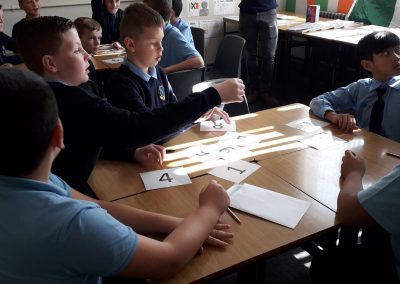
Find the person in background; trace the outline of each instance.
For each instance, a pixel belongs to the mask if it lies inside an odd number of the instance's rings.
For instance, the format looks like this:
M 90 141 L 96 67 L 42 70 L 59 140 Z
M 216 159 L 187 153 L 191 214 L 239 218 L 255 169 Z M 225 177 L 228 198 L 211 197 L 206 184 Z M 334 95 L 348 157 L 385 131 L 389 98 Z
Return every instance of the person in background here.
M 246 83 L 246 95 L 248 103 L 252 103 L 261 98 L 268 106 L 276 106 L 279 104 L 276 98 L 273 97 L 271 93 L 273 74 L 275 63 L 275 55 L 277 47 L 278 34 L 277 21 L 277 11 L 276 13 L 277 4 L 276 0 L 242 0 L 239 6 L 240 10 L 239 19 L 239 28 L 240 34 L 246 41 L 244 48 L 246 63 L 247 78 Z M 261 56 L 261 62 L 257 59 Z
M 96 20 L 86 17 L 80 17 L 74 20 L 74 25 L 77 30 L 79 36 L 83 47 L 87 53 L 92 55 L 98 48 L 100 44 L 102 37 L 102 29 L 100 25 Z M 103 83 L 98 77 L 96 73 L 95 67 L 91 59 L 89 59 L 89 78 L 90 80 L 88 85 L 90 85 L 89 88 L 93 88 L 92 81 L 95 85 L 96 91 L 100 97 L 104 97 L 104 92 Z
M 0 66 L 6 67 L 10 67 L 15 64 L 20 64 L 21 62 L 20 57 L 14 54 L 9 54 L 10 51 L 14 53 L 16 53 L 16 45 L 15 40 L 4 33 L 4 17 L 3 8 L 1 4 L 0 5 Z
M 123 15 L 123 11 L 120 7 L 120 0 L 91 0 L 92 14 L 92 18 L 99 22 L 102 28 L 102 44 L 113 44 L 115 48 L 120 49 L 121 47 L 118 41 L 120 36 L 119 29 L 120 22 Z
M 24 10 L 26 14 L 25 18 L 22 19 L 13 26 L 12 31 L 12 37 L 15 41 L 23 28 L 28 24 L 29 24 L 29 20 L 34 19 L 40 17 L 40 11 L 41 5 L 40 0 L 18 0 L 19 5 L 20 9 Z
M 178 218 L 137 209 L 115 202 L 95 200 L 78 192 L 57 176 L 51 173 L 52 162 L 64 148 L 62 123 L 58 117 L 57 102 L 52 90 L 45 81 L 32 72 L 15 68 L 0 68 L 0 131 L 3 135 L 0 141 L 0 214 L 0 283 L 38 283 L 45 284 L 102 283 L 102 276 L 115 276 L 134 278 L 167 278 L 176 274 L 201 250 L 203 245 L 210 245 L 223 248 L 234 235 L 229 231 L 230 225 L 218 221 L 229 205 L 229 197 L 223 187 L 214 181 L 205 186 L 198 198 L 198 206 L 185 218 Z M 161 241 L 144 236 L 151 233 L 165 234 L 166 238 Z
M 172 0 L 172 9 L 171 14 L 170 23 L 175 27 L 183 34 L 187 41 L 188 42 L 194 47 L 194 42 L 190 27 L 186 21 L 179 17 L 182 11 L 183 3 L 182 5 L 182 0 Z
M 186 39 L 178 29 L 172 26 L 170 22 L 172 7 L 171 0 L 144 0 L 143 2 L 159 13 L 165 21 L 164 36 L 162 41 L 163 51 L 163 55 L 160 60 L 159 64 L 164 70 L 166 74 L 182 70 L 195 69 L 204 67 L 204 63 L 203 59 L 196 49 Z
M 342 87 L 330 92 L 327 92 L 311 100 L 310 105 L 311 109 L 316 116 L 327 120 L 338 126 L 342 130 L 346 132 L 350 132 L 359 127 L 364 128 L 393 140 L 400 142 L 400 114 L 398 110 L 400 105 L 400 40 L 397 35 L 389 31 L 377 31 L 369 34 L 363 37 L 357 45 L 357 54 L 360 60 L 361 66 L 366 70 L 372 73 L 372 78 L 361 79 L 345 87 Z

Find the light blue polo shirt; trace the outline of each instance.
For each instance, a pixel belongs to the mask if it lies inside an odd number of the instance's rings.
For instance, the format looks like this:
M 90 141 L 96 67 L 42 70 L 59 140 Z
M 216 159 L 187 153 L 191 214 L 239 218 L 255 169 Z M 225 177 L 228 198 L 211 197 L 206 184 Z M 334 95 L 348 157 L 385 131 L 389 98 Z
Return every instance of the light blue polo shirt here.
M 370 117 L 372 108 L 378 97 L 376 91 L 380 86 L 389 87 L 383 97 L 384 105 L 384 111 L 382 121 L 382 135 L 390 139 L 400 142 L 400 76 L 396 76 L 386 82 L 381 82 L 374 79 L 362 79 L 347 86 L 339 88 L 333 91 L 325 93 L 311 100 L 310 106 L 314 114 L 321 118 L 324 118 L 325 112 L 329 110 L 333 110 L 337 112 L 353 111 L 358 125 L 362 128 L 369 129 Z
M 164 49 L 159 65 L 164 68 L 173 65 L 177 64 L 191 58 L 196 57 L 201 57 L 197 50 L 190 44 L 179 30 L 168 23 L 164 30 L 164 37 L 162 41 L 162 45 Z
M 194 47 L 195 47 L 192 33 L 190 27 L 186 21 L 185 22 L 182 18 L 178 18 L 180 19 L 174 24 L 172 25 L 175 27 L 183 34 L 187 41 L 188 42 Z
M 55 175 L 51 175 L 47 183 L 28 179 L 0 176 L 0 283 L 63 283 L 67 284 L 80 283 L 100 283 L 100 276 L 115 275 L 126 267 L 133 256 L 137 243 L 136 233 L 130 228 L 122 224 L 93 202 L 79 201 L 70 198 L 70 190 L 68 185 Z
M 371 186 L 359 192 L 358 195 L 359 200 L 362 206 L 374 220 L 390 234 L 392 250 L 393 250 L 399 280 L 400 278 L 400 217 L 399 219 L 400 211 L 400 165 L 398 165 L 387 175 Z
M 157 80 L 157 72 L 155 67 L 149 67 L 149 73 L 147 73 L 143 72 L 139 67 L 137 67 L 134 63 L 130 62 L 126 57 L 123 62 L 123 64 L 127 66 L 130 70 L 132 72 L 146 82 L 149 82 L 150 79 L 153 78 L 156 80 Z

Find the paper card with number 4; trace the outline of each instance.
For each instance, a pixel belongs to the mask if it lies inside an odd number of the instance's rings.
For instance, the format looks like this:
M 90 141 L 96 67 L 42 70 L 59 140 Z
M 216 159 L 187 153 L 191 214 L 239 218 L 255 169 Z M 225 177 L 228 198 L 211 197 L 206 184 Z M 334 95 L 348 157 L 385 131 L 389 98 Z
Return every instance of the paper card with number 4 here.
M 200 123 L 200 131 L 214 131 L 229 132 L 236 131 L 236 126 L 235 121 L 231 120 L 230 124 L 225 123 L 225 121 L 221 119 L 219 121 L 218 119 L 215 123 L 211 121 L 204 121 Z
M 191 184 L 191 181 L 188 175 L 186 170 L 183 168 L 169 168 L 171 169 L 166 169 L 141 173 L 139 173 L 145 186 L 146 190 L 150 190 L 154 189 L 163 188 L 181 185 L 187 184 Z
M 227 164 L 219 166 L 209 171 L 209 173 L 215 176 L 237 183 L 239 183 L 249 176 L 259 168 L 260 168 L 260 165 L 254 163 L 250 163 L 245 161 L 239 160 L 236 161 L 228 164 Z

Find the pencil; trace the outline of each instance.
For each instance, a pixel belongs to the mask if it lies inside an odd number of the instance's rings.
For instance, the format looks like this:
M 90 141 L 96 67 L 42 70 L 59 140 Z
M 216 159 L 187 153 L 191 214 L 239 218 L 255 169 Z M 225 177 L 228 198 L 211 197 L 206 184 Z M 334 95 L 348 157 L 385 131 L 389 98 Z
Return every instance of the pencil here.
M 386 152 L 386 155 L 394 157 L 400 159 L 400 155 L 394 154 L 395 153 Z
M 228 207 L 226 211 L 227 211 L 232 217 L 236 222 L 240 224 L 241 222 L 241 221 L 237 215 L 229 208 Z

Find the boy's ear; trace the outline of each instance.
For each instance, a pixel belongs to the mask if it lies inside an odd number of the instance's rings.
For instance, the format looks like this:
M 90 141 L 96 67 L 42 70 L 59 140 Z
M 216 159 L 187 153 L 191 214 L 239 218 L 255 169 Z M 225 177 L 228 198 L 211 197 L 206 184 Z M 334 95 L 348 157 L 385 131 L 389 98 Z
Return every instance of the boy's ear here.
M 52 56 L 50 55 L 44 55 L 42 58 L 42 63 L 44 71 L 51 73 L 56 73 L 58 68 Z
M 131 52 L 135 52 L 135 40 L 133 38 L 129 37 L 124 37 L 123 41 L 124 43 L 125 48 Z
M 372 61 L 367 59 L 363 59 L 362 61 L 361 59 L 361 66 L 366 70 L 370 72 L 372 71 L 373 67 L 373 63 Z
M 59 118 L 58 121 L 54 129 L 53 128 L 53 132 L 51 140 L 51 144 L 52 146 L 60 149 L 64 149 L 65 147 L 65 146 L 63 142 L 63 127 L 61 122 Z

